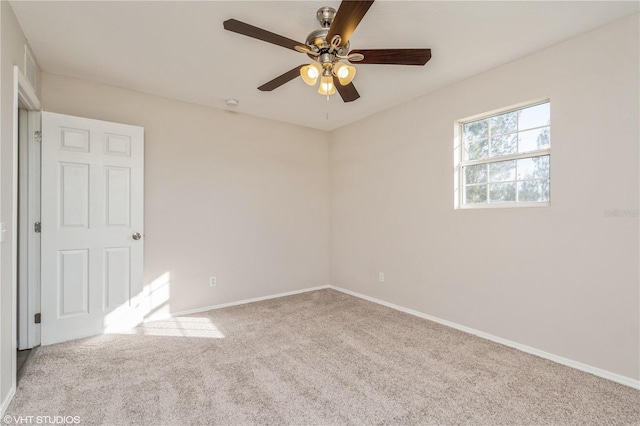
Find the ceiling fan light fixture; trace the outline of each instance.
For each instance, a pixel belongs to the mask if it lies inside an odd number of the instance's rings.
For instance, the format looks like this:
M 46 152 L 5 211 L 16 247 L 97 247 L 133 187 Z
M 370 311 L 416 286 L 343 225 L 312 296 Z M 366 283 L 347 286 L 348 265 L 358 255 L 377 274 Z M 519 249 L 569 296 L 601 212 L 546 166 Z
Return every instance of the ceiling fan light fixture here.
M 333 68 L 333 73 L 338 79 L 341 85 L 347 85 L 352 82 L 355 76 L 356 72 L 356 68 L 352 66 L 346 64 L 342 62 L 337 62 Z
M 322 76 L 320 82 L 319 88 L 318 89 L 318 93 L 321 95 L 330 95 L 335 94 L 336 91 L 331 76 Z
M 314 86 L 321 79 L 318 93 L 328 96 L 338 91 L 344 103 L 357 100 L 360 96 L 352 82 L 357 71 L 352 63 L 399 65 L 425 65 L 431 58 L 431 49 L 424 48 L 406 49 L 372 49 L 350 50 L 350 37 L 375 0 L 342 0 L 337 12 L 334 8 L 324 7 L 319 9 L 316 16 L 322 28 L 312 31 L 303 43 L 234 19 L 228 19 L 223 22 L 223 29 L 239 34 L 299 52 L 305 54 L 312 60 L 312 64 L 301 64 L 266 83 L 258 87 L 259 91 L 269 92 L 300 76 L 307 85 Z
M 301 77 L 306 84 L 311 86 L 315 85 L 322 71 L 322 67 L 316 62 L 311 63 L 311 64 L 301 67 L 300 72 Z

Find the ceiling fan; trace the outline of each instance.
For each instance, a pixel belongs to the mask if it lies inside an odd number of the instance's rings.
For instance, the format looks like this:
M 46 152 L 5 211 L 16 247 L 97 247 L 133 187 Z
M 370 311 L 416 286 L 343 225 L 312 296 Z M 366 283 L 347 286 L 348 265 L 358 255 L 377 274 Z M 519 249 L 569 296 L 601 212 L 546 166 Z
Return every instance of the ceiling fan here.
M 425 65 L 431 57 L 431 49 L 368 49 L 350 50 L 349 40 L 358 25 L 374 1 L 361 1 L 343 0 L 337 11 L 330 7 L 323 7 L 318 10 L 316 16 L 322 27 L 308 34 L 305 44 L 234 19 L 224 21 L 224 29 L 306 54 L 314 61 L 309 64 L 303 64 L 292 69 L 259 87 L 260 91 L 271 91 L 299 76 L 309 85 L 314 86 L 320 80 L 318 91 L 319 94 L 328 96 L 338 91 L 344 102 L 350 102 L 360 98 L 359 94 L 352 82 L 357 68 L 346 63 L 404 65 Z

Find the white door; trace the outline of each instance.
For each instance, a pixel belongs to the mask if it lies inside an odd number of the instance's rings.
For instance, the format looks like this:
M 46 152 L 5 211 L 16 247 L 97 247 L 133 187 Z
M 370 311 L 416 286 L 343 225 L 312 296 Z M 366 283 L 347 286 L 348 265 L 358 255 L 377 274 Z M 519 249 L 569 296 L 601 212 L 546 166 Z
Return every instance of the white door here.
M 42 116 L 42 166 L 41 245 L 42 249 L 41 280 L 41 344 L 45 345 L 85 337 L 134 325 L 142 320 L 136 305 L 137 297 L 142 292 L 143 252 L 143 151 L 144 129 L 140 127 L 44 112 Z

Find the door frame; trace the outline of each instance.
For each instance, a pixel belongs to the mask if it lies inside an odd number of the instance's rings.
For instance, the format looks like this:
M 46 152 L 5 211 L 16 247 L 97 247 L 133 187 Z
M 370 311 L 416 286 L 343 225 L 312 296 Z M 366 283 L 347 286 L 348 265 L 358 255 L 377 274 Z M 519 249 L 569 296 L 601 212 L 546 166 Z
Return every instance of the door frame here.
M 35 232 L 34 223 L 40 222 L 41 166 L 41 146 L 34 133 L 41 130 L 41 111 L 26 110 L 23 103 L 19 107 L 18 174 L 18 242 L 18 274 L 17 278 L 18 294 L 18 350 L 30 349 L 40 344 L 40 325 L 35 323 L 35 314 L 40 313 L 40 234 Z
M 41 111 L 41 104 L 33 88 L 21 71 L 18 66 L 14 66 L 13 99 L 13 141 L 12 175 L 13 183 L 12 192 L 11 245 L 12 261 L 11 265 L 12 293 L 12 357 L 11 361 L 12 369 L 12 387 L 10 393 L 15 393 L 16 385 L 16 361 L 18 313 L 17 297 L 18 293 L 18 223 L 18 161 L 19 140 L 20 132 L 18 120 L 20 108 L 30 111 Z M 35 324 L 28 320 L 27 329 L 29 335 L 33 335 Z M 25 259 L 31 267 L 40 260 L 38 254 L 38 259 Z M 26 303 L 25 308 L 28 308 L 29 295 L 27 300 L 21 299 L 21 304 Z M 33 289 L 29 286 L 27 291 L 31 293 Z M 33 164 L 30 157 L 29 165 Z

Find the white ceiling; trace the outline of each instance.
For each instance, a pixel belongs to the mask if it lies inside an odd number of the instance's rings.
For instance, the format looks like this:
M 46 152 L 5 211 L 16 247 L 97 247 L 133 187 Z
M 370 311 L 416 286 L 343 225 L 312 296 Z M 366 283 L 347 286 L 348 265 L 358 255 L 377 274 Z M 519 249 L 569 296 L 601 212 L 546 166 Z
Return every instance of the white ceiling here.
M 375 1 L 351 39 L 352 49 L 430 47 L 433 58 L 424 67 L 357 64 L 358 72 L 354 82 L 362 98 L 345 105 L 336 93 L 328 102 L 298 78 L 271 92 L 259 92 L 257 87 L 296 66 L 309 61 L 303 54 L 224 30 L 222 24 L 225 19 L 234 18 L 304 43 L 308 33 L 319 27 L 314 14 L 321 6 L 339 7 L 339 0 L 322 1 L 217 1 L 101 2 L 11 1 L 12 5 L 43 71 L 135 90 L 190 102 L 227 109 L 224 100 L 233 97 L 240 101 L 239 112 L 325 130 L 331 130 L 424 94 L 498 66 L 607 23 L 638 12 L 639 2 L 535 2 Z

